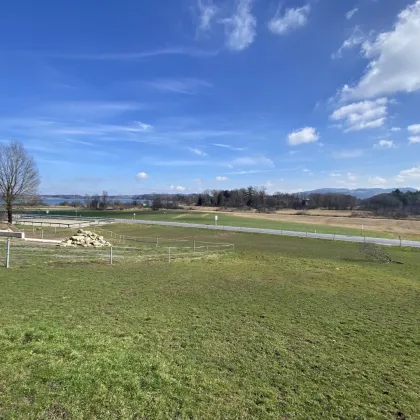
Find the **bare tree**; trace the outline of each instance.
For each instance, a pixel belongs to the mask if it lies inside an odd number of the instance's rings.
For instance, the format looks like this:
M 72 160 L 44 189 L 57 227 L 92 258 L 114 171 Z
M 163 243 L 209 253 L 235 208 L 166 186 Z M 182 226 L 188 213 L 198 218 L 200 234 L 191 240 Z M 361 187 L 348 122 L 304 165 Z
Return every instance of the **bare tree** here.
M 108 192 L 104 190 L 102 193 L 101 199 L 100 202 L 100 208 L 104 210 L 106 210 L 108 206 L 110 200 L 109 199 Z
M 28 198 L 36 194 L 40 183 L 39 175 L 35 160 L 27 152 L 20 141 L 11 141 L 8 145 L 0 144 L 0 198 L 5 202 L 8 216 L 8 222 L 12 223 L 13 206 L 16 201 Z

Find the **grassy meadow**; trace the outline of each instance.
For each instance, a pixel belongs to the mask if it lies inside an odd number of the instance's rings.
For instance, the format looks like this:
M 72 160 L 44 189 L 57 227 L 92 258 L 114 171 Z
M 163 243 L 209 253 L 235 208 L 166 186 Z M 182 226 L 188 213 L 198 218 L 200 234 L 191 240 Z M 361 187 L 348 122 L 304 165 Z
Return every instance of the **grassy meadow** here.
M 384 229 L 372 230 L 357 228 L 338 226 L 330 226 L 320 223 L 311 223 L 270 220 L 259 218 L 251 218 L 223 213 L 218 213 L 218 225 L 282 230 L 348 235 L 358 236 L 363 235 L 372 237 L 397 238 L 397 235 L 388 232 Z M 156 221 L 165 221 L 195 224 L 204 224 L 211 225 L 215 224 L 215 213 L 210 213 L 194 211 L 168 210 L 152 211 L 154 210 L 122 211 L 78 210 L 67 209 L 50 209 L 48 214 L 53 215 L 73 216 L 88 217 L 95 217 L 129 219 L 136 219 Z M 46 215 L 45 210 L 31 211 L 35 214 Z M 419 239 L 418 232 L 413 232 L 413 239 Z M 411 235 L 406 235 L 405 239 L 411 239 Z
M 315 240 L 152 226 L 114 225 L 111 230 L 138 236 L 206 240 L 235 243 L 238 251 L 212 260 L 114 264 L 50 264 L 0 269 L 0 419 L 276 419 L 420 419 L 420 274 L 420 251 L 389 248 L 390 255 L 404 265 L 372 263 L 366 260 L 357 245 Z

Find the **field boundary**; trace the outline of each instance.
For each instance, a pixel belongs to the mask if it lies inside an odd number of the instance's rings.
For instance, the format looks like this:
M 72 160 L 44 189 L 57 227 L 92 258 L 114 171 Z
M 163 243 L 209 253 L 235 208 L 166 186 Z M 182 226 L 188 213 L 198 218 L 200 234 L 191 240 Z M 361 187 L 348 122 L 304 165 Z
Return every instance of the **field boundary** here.
M 339 241 L 361 243 L 372 243 L 380 245 L 389 246 L 407 247 L 420 248 L 420 241 L 415 241 L 399 239 L 395 239 L 379 238 L 363 236 L 355 236 L 335 234 L 327 234 L 307 232 L 269 229 L 228 226 L 193 224 L 178 222 L 169 222 L 159 221 L 141 220 L 115 219 L 115 223 L 153 225 L 193 228 L 228 231 L 234 232 L 255 233 L 295 237 L 330 240 Z
M 216 225 L 196 224 L 180 222 L 159 221 L 145 220 L 140 220 L 113 218 L 115 219 L 102 219 L 109 223 L 133 224 L 166 226 L 179 227 L 201 229 L 217 230 L 235 232 L 254 233 L 305 238 L 319 239 L 358 243 L 373 243 L 378 245 L 403 247 L 420 248 L 420 241 L 407 240 L 401 239 L 392 239 L 376 237 L 346 235 L 338 234 L 317 233 L 301 231 L 282 230 L 258 228 L 227 226 Z M 57 219 L 77 219 L 76 217 L 66 216 L 53 216 Z M 97 221 L 102 218 L 93 218 L 85 217 L 84 220 L 92 220 Z M 42 215 L 37 217 L 48 219 L 47 215 Z M 27 215 L 20 215 L 23 219 Z

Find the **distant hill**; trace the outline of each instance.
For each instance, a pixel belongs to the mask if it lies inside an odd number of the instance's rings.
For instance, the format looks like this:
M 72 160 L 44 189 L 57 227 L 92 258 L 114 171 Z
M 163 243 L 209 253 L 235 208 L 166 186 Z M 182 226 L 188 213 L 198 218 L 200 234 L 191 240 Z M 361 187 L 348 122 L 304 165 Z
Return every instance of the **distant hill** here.
M 318 189 L 310 191 L 305 191 L 304 194 L 310 194 L 314 193 L 323 194 L 331 193 L 342 194 L 347 194 L 362 199 L 369 198 L 373 196 L 381 194 L 390 193 L 396 190 L 396 188 L 390 188 L 386 189 L 380 188 L 362 188 L 358 189 L 336 188 L 321 188 L 323 189 Z M 413 188 L 407 188 L 399 188 L 400 191 L 405 192 L 416 192 L 417 190 Z

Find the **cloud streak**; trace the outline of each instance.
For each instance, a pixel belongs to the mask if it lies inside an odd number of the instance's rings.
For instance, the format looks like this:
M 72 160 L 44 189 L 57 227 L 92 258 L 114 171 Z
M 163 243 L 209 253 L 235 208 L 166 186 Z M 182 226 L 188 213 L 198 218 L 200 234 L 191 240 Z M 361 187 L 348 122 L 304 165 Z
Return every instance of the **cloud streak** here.
M 174 47 L 170 48 L 165 48 L 146 51 L 119 53 L 75 53 L 67 52 L 69 53 L 55 52 L 26 52 L 23 54 L 66 60 L 97 61 L 125 61 L 138 60 L 162 56 L 185 56 L 198 58 L 213 57 L 218 55 L 219 51 L 204 50 L 190 47 Z

